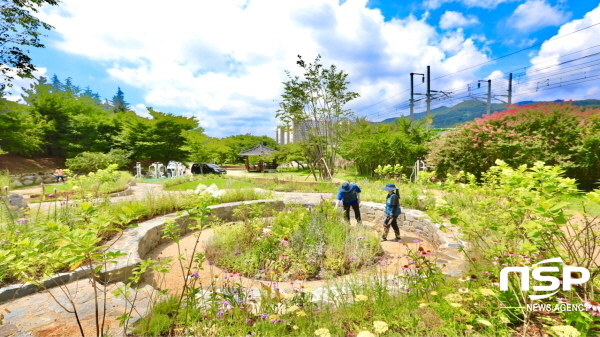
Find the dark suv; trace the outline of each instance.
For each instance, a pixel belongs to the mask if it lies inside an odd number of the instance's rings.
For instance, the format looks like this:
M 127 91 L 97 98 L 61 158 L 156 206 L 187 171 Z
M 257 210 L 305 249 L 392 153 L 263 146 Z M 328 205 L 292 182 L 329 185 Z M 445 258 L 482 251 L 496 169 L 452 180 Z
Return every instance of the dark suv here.
M 201 163 L 203 164 L 194 163 L 191 168 L 191 173 L 194 174 L 206 174 L 210 173 L 217 174 L 225 174 L 227 173 L 226 169 L 222 168 L 219 166 L 215 164 L 209 164 Z

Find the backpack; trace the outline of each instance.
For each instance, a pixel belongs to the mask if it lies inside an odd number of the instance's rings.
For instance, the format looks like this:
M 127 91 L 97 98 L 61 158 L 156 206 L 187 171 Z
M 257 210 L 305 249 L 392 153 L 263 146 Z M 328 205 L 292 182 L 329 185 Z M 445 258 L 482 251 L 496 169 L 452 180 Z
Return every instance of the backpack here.
M 351 188 L 351 190 L 347 192 L 342 192 L 342 199 L 343 203 L 348 204 L 353 202 L 357 200 L 358 199 L 357 194 L 354 188 Z

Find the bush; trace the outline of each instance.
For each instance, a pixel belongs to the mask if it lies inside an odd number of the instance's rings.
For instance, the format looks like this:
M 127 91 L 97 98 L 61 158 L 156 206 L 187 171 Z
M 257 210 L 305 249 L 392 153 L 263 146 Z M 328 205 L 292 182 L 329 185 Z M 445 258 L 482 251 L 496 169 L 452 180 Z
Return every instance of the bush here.
M 106 169 L 110 164 L 117 164 L 117 169 L 126 166 L 129 162 L 128 158 L 129 154 L 125 150 L 117 149 L 112 149 L 109 153 L 91 152 L 84 152 L 79 154 L 75 157 L 66 160 L 66 165 L 69 170 L 80 173 L 85 173 L 94 172 L 102 169 Z
M 514 167 L 539 161 L 565 169 L 567 176 L 577 180 L 580 188 L 591 190 L 600 177 L 600 110 L 581 110 L 578 106 L 553 103 L 515 107 L 510 110 L 494 113 L 466 124 L 458 129 L 445 133 L 431 144 L 431 151 L 428 157 L 429 163 L 435 166 L 436 172 L 442 177 L 461 170 L 475 174 L 478 178 L 499 159 Z

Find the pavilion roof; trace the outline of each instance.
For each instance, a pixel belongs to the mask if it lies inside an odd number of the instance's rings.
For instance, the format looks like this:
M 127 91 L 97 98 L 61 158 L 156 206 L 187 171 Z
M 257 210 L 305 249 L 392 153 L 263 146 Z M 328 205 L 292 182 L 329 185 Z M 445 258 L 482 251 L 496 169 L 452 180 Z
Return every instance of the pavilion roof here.
M 262 143 L 248 150 L 243 151 L 238 154 L 241 156 L 250 156 L 263 155 L 267 155 L 275 151 L 277 151 L 266 146 L 265 147 Z

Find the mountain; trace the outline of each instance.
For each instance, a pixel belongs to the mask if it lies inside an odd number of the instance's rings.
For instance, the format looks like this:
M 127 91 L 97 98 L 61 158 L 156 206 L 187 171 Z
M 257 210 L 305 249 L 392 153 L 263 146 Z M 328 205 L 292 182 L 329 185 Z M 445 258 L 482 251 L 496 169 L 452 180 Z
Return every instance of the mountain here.
M 486 110 L 485 104 L 476 100 L 468 100 L 451 107 L 442 106 L 431 110 L 431 115 L 433 119 L 432 127 L 437 128 L 444 128 L 454 126 L 454 125 L 470 121 L 480 117 L 485 114 Z M 588 108 L 600 108 L 600 100 L 592 99 L 587 100 L 571 101 L 572 105 L 580 106 Z M 491 104 L 491 113 L 507 110 L 506 105 L 502 103 Z M 545 102 L 525 101 L 514 103 L 518 106 L 530 104 L 543 103 Z M 414 114 L 415 119 L 421 119 L 427 116 L 427 112 L 420 112 Z M 378 123 L 387 123 L 392 122 L 398 117 L 386 119 Z M 552 102 L 565 102 L 562 100 L 556 100 Z

